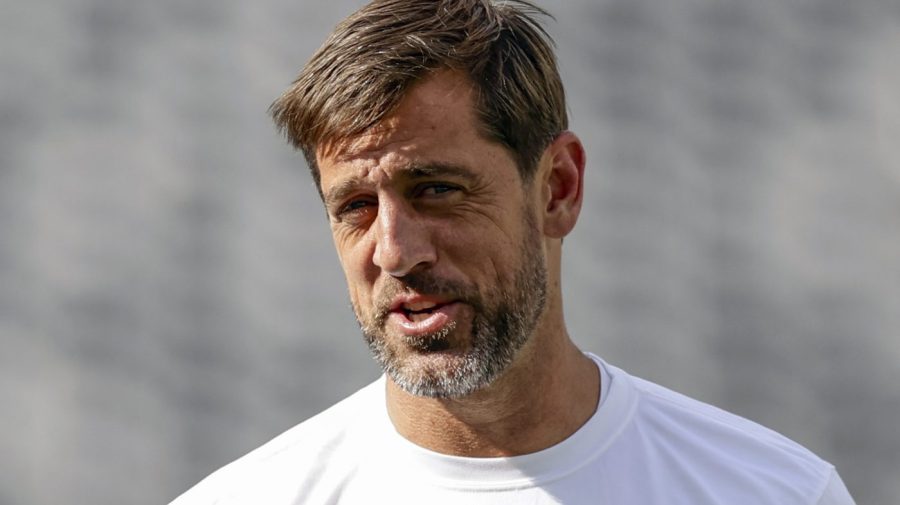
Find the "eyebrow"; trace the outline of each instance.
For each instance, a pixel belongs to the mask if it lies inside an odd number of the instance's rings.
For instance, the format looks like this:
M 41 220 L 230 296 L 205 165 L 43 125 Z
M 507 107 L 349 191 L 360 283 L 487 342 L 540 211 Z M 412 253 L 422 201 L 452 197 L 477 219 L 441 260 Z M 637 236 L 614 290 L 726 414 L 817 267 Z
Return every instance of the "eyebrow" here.
M 473 171 L 461 165 L 443 162 L 429 162 L 425 163 L 413 163 L 397 169 L 398 177 L 411 181 L 444 176 L 473 180 L 477 180 L 480 176 Z M 325 194 L 324 198 L 327 209 L 339 203 L 360 187 L 366 185 L 362 177 L 352 176 L 338 183 Z

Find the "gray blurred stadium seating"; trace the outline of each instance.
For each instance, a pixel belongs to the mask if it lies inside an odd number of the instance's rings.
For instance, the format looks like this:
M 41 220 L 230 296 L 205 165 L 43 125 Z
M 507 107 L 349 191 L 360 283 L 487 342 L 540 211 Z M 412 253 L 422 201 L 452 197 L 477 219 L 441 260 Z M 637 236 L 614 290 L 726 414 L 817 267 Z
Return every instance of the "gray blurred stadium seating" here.
M 0 504 L 63 503 L 147 505 L 165 503 L 204 475 L 348 394 L 377 375 L 352 318 L 326 222 L 304 163 L 277 136 L 265 113 L 332 26 L 361 2 L 236 1 L 0 0 Z M 542 3 L 558 16 L 548 29 L 556 36 L 574 124 L 589 149 L 586 209 L 565 250 L 565 292 L 570 330 L 582 346 L 633 372 L 761 422 L 807 445 L 836 465 L 860 503 L 891 504 L 900 494 L 900 222 L 900 4 L 892 0 L 711 1 L 571 0 Z

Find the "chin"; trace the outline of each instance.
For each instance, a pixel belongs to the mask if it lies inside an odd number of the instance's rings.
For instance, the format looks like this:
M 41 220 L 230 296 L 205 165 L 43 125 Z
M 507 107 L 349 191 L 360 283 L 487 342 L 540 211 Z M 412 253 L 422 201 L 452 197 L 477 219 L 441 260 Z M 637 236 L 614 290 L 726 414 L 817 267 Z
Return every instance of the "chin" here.
M 425 352 L 413 351 L 400 359 L 395 359 L 387 363 L 382 363 L 386 374 L 403 390 L 415 396 L 434 398 L 455 398 L 467 396 L 489 385 L 498 374 L 499 369 L 482 361 L 473 352 L 448 349 Z

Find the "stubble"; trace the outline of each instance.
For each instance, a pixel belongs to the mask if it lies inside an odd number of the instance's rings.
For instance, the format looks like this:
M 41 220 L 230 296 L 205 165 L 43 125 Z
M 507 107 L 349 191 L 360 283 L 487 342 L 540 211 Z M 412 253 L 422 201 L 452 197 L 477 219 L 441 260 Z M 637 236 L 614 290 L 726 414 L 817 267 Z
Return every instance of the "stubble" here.
M 521 263 L 516 271 L 511 286 L 498 279 L 494 287 L 483 293 L 475 286 L 436 277 L 427 270 L 391 280 L 378 294 L 372 317 L 363 319 L 359 307 L 354 307 L 364 338 L 376 360 L 385 372 L 399 387 L 413 395 L 436 398 L 454 398 L 466 396 L 487 386 L 503 373 L 532 334 L 546 305 L 547 271 L 541 250 L 540 235 L 534 216 L 525 209 L 525 236 L 521 245 Z M 386 331 L 389 303 L 398 294 L 409 291 L 461 301 L 472 309 L 470 334 L 464 348 L 452 348 L 460 343 L 451 337 L 459 329 L 456 320 L 433 334 L 391 340 Z

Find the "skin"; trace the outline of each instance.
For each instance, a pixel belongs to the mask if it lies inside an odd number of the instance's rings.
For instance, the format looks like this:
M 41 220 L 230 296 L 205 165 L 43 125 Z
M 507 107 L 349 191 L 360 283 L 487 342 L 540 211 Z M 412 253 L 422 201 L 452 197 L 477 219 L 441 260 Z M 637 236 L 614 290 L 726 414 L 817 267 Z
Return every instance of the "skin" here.
M 528 339 L 504 371 L 488 385 L 462 397 L 434 398 L 410 394 L 389 378 L 387 382 L 387 411 L 398 432 L 417 445 L 445 454 L 474 457 L 512 456 L 535 452 L 558 443 L 576 431 L 591 417 L 599 401 L 600 381 L 598 367 L 573 344 L 565 328 L 560 285 L 561 241 L 576 224 L 582 203 L 584 151 L 579 139 L 569 131 L 561 133 L 544 152 L 532 182 L 524 183 L 507 148 L 480 135 L 472 103 L 472 87 L 466 76 L 447 70 L 435 72 L 411 89 L 395 112 L 362 136 L 323 146 L 316 152 L 323 192 L 336 248 L 347 279 L 352 303 L 361 321 L 372 321 L 387 292 L 417 295 L 402 279 L 420 273 L 478 288 L 487 297 L 494 287 L 512 289 L 524 260 L 522 248 L 531 243 L 547 268 L 546 303 Z M 383 335 L 413 372 L 453 367 L 470 341 L 473 310 L 463 302 L 453 302 L 448 310 L 450 324 L 445 346 L 433 352 L 411 345 L 400 327 L 389 319 Z M 532 220 L 523 218 L 525 211 L 534 215 Z

